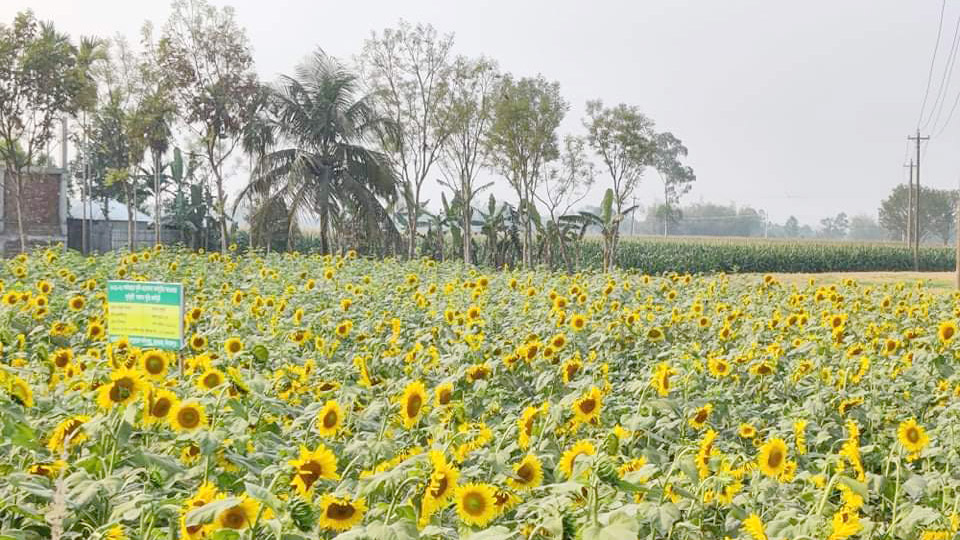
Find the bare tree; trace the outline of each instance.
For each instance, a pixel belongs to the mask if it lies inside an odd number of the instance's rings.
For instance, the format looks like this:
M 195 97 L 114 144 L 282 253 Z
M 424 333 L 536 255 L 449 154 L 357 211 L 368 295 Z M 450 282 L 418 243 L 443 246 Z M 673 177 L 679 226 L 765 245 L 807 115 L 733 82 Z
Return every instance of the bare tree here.
M 452 57 L 453 35 L 441 35 L 430 25 L 413 25 L 401 20 L 397 28 L 384 30 L 381 34 L 374 33 L 366 42 L 360 60 L 363 74 L 377 95 L 377 100 L 397 127 L 396 131 L 383 139 L 383 147 L 399 176 L 406 209 L 407 227 L 407 257 L 415 257 L 418 215 L 422 202 L 422 189 L 434 164 L 440 159 L 444 145 L 451 133 L 453 125 L 447 106 L 450 79 L 453 72 Z
M 495 62 L 486 58 L 472 59 L 461 57 L 455 61 L 449 90 L 449 112 L 451 119 L 451 132 L 443 153 L 442 167 L 444 178 L 441 183 L 457 193 L 462 206 L 461 216 L 463 233 L 463 259 L 466 264 L 472 263 L 472 214 L 474 197 L 493 183 L 476 185 L 478 173 L 487 162 L 489 148 L 484 141 L 492 121 L 498 83 L 500 76 Z

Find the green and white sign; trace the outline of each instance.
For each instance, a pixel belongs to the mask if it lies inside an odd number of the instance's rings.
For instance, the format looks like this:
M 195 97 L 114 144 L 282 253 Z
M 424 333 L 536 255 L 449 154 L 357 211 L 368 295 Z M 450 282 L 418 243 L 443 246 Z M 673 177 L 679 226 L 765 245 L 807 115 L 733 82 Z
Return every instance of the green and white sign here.
M 110 341 L 115 341 L 126 337 L 133 346 L 178 350 L 184 346 L 184 305 L 183 284 L 177 283 L 127 281 L 109 281 L 107 287 L 107 328 Z

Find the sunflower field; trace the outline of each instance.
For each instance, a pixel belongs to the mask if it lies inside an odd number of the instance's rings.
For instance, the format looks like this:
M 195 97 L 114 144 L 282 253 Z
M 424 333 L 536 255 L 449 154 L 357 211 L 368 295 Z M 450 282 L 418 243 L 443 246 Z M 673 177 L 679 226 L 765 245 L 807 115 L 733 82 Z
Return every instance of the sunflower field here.
M 771 277 L 749 281 L 713 276 L 480 271 L 457 264 L 289 254 L 194 253 L 170 249 L 85 258 L 51 249 L 3 262 L 0 301 L 0 539 L 532 539 L 952 539 L 960 532 L 960 379 L 958 371 L 960 297 L 928 290 L 920 283 L 868 287 L 849 280 L 837 285 L 783 285 Z M 182 351 L 142 350 L 109 333 L 105 289 L 109 279 L 180 282 L 185 285 L 187 346 Z

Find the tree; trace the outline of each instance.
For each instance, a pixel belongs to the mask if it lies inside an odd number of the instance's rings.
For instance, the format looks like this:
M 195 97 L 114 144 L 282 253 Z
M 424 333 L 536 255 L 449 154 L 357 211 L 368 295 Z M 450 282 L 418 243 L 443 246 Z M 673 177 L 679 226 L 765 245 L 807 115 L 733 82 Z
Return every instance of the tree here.
M 638 185 L 647 166 L 651 164 L 655 149 L 653 140 L 655 136 L 653 122 L 640 112 L 639 108 L 622 104 L 612 108 L 605 107 L 600 99 L 587 102 L 587 117 L 583 122 L 587 130 L 589 144 L 599 156 L 612 181 L 613 211 L 618 214 L 622 214 L 627 201 Z M 614 235 L 612 248 L 615 253 L 619 234 L 618 230 Z
M 689 190 L 695 176 L 691 168 L 681 164 L 680 158 L 687 156 L 687 149 L 678 138 L 668 132 L 657 134 L 654 130 L 654 122 L 643 114 L 638 107 L 621 104 L 611 108 L 604 106 L 600 99 L 587 102 L 587 117 L 583 122 L 588 131 L 588 140 L 610 175 L 613 186 L 614 208 L 617 213 L 621 213 L 640 182 L 646 167 L 655 167 L 664 183 L 664 207 L 657 212 L 662 219 L 665 235 L 670 221 L 676 221 L 677 215 L 671 208 L 679 203 L 679 198 Z M 612 247 L 615 253 L 619 239 L 619 230 L 614 237 Z
M 349 209 L 364 221 L 368 236 L 374 238 L 399 236 L 380 200 L 392 201 L 396 198 L 397 179 L 386 156 L 369 148 L 369 143 L 394 127 L 391 120 L 379 114 L 371 96 L 358 96 L 359 84 L 357 77 L 335 60 L 320 52 L 296 69 L 295 76 L 284 76 L 270 92 L 266 115 L 276 136 L 276 146 L 264 155 L 254 168 L 251 180 L 238 197 L 238 201 L 252 201 L 254 197 L 267 197 L 282 201 L 292 220 L 299 213 L 311 213 L 319 217 L 321 252 L 330 253 L 330 232 L 335 220 L 341 219 Z
M 783 227 L 785 236 L 789 238 L 797 238 L 800 233 L 799 221 L 796 217 L 791 215 L 786 221 Z
M 952 190 L 943 190 L 921 186 L 921 202 L 919 220 L 919 230 L 921 240 L 934 234 L 940 237 L 945 243 L 949 241 L 954 226 L 955 210 L 955 202 L 957 198 L 957 192 Z M 879 224 L 890 233 L 893 238 L 901 240 L 906 240 L 908 209 L 909 188 L 902 184 L 895 187 L 887 198 L 881 202 L 879 210 Z
M 849 228 L 849 221 L 846 213 L 842 212 L 835 216 L 823 218 L 820 222 L 821 227 L 818 233 L 821 237 L 833 239 L 838 239 L 843 238 L 847 235 Z
M 614 211 L 615 197 L 613 189 L 608 188 L 602 201 L 599 213 L 584 211 L 580 212 L 579 220 L 584 230 L 588 227 L 593 226 L 600 228 L 604 242 L 602 268 L 605 273 L 615 264 L 615 240 L 623 217 L 636 210 L 636 206 L 629 207 L 620 212 Z
M 544 226 L 546 233 L 544 240 L 546 247 L 548 264 L 553 266 L 553 249 L 555 245 L 568 269 L 572 268 L 572 263 L 568 256 L 566 247 L 568 236 L 572 233 L 567 225 L 573 225 L 566 217 L 570 215 L 571 209 L 586 197 L 595 180 L 595 167 L 587 155 L 586 142 L 582 137 L 566 136 L 563 141 L 562 152 L 557 165 L 547 166 L 540 188 L 534 195 L 546 208 L 549 220 Z
M 17 13 L 11 26 L 0 25 L 0 157 L 7 173 L 11 175 L 17 220 L 17 227 L 21 252 L 28 248 L 23 222 L 23 197 L 27 175 L 56 133 L 56 123 L 62 116 L 75 114 L 81 103 L 80 99 L 86 86 L 85 74 L 89 64 L 78 62 L 78 51 L 66 35 L 57 31 L 51 23 L 37 21 L 31 11 Z
M 171 125 L 176 118 L 177 110 L 170 85 L 170 78 L 164 77 L 159 68 L 159 52 L 152 38 L 152 28 L 149 24 L 144 26 L 142 33 L 142 39 L 145 49 L 138 64 L 140 82 L 137 108 L 133 119 L 135 133 L 142 138 L 143 146 L 151 151 L 152 163 L 155 239 L 155 246 L 162 242 L 161 200 L 162 184 L 162 171 L 165 167 L 160 163 L 170 146 L 171 134 Z
M 176 0 L 157 48 L 157 56 L 160 68 L 168 79 L 167 84 L 173 89 L 186 123 L 193 128 L 203 143 L 202 152 L 215 182 L 217 211 L 220 221 L 221 251 L 226 251 L 229 241 L 225 183 L 225 166 L 240 144 L 245 127 L 254 116 L 259 86 L 254 69 L 251 51 L 244 31 L 236 22 L 232 8 L 226 7 L 219 9 L 204 0 Z
M 654 147 L 652 158 L 653 166 L 658 172 L 663 184 L 664 192 L 663 230 L 664 236 L 668 236 L 668 224 L 682 217 L 682 212 L 675 208 L 680 203 L 680 198 L 690 190 L 696 177 L 691 167 L 682 164 L 679 158 L 687 156 L 688 150 L 679 139 L 669 132 L 656 134 L 653 141 Z
M 514 79 L 508 75 L 503 78 L 500 90 L 500 98 L 494 107 L 494 120 L 487 140 L 494 165 L 505 175 L 518 196 L 518 210 L 521 228 L 522 244 L 522 263 L 526 268 L 532 265 L 531 248 L 532 241 L 531 210 L 534 204 L 533 197 L 542 174 L 545 163 L 557 158 L 559 153 L 556 131 L 568 108 L 568 103 L 561 97 L 558 82 L 548 82 L 544 77 Z
M 472 225 L 473 202 L 476 195 L 492 183 L 477 186 L 475 182 L 482 166 L 488 161 L 488 146 L 483 143 L 493 119 L 494 108 L 500 75 L 495 62 L 482 57 L 477 60 L 461 57 L 454 62 L 449 91 L 450 136 L 443 148 L 443 159 L 441 163 L 445 178 L 442 183 L 455 192 L 462 203 L 461 226 L 463 230 L 463 261 L 471 265 Z
M 886 234 L 883 228 L 879 226 L 874 218 L 868 215 L 856 215 L 850 218 L 848 237 L 853 240 L 872 241 L 884 240 Z
M 453 35 L 439 35 L 431 25 L 413 25 L 401 20 L 397 28 L 384 30 L 380 35 L 374 33 L 365 43 L 361 59 L 361 66 L 367 79 L 377 94 L 377 102 L 398 127 L 383 140 L 384 148 L 400 178 L 407 216 L 407 256 L 411 258 L 415 255 L 418 217 L 421 207 L 422 188 L 434 164 L 440 159 L 444 145 L 452 131 L 454 117 L 449 114 L 449 88 L 453 71 L 451 60 Z

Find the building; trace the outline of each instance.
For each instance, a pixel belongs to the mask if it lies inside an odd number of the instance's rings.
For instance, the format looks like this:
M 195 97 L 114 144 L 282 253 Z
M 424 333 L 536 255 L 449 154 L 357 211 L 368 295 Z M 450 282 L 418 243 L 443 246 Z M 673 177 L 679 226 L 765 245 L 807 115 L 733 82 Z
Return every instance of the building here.
M 28 249 L 67 241 L 67 180 L 64 169 L 50 167 L 31 170 L 28 177 L 24 180 L 24 190 L 22 200 L 22 221 L 27 242 Z M 20 252 L 20 243 L 16 205 L 16 187 L 9 174 L 0 168 L 0 213 L 0 248 L 4 257 L 10 257 Z
M 89 201 L 86 217 L 88 221 L 88 253 L 104 252 L 128 247 L 128 206 L 110 198 L 106 204 L 106 214 L 103 200 Z M 82 252 L 83 244 L 82 237 L 84 213 L 81 200 L 70 200 L 67 220 L 68 236 L 67 247 Z M 154 241 L 153 219 L 147 214 L 134 209 L 134 236 L 136 248 L 152 246 Z

